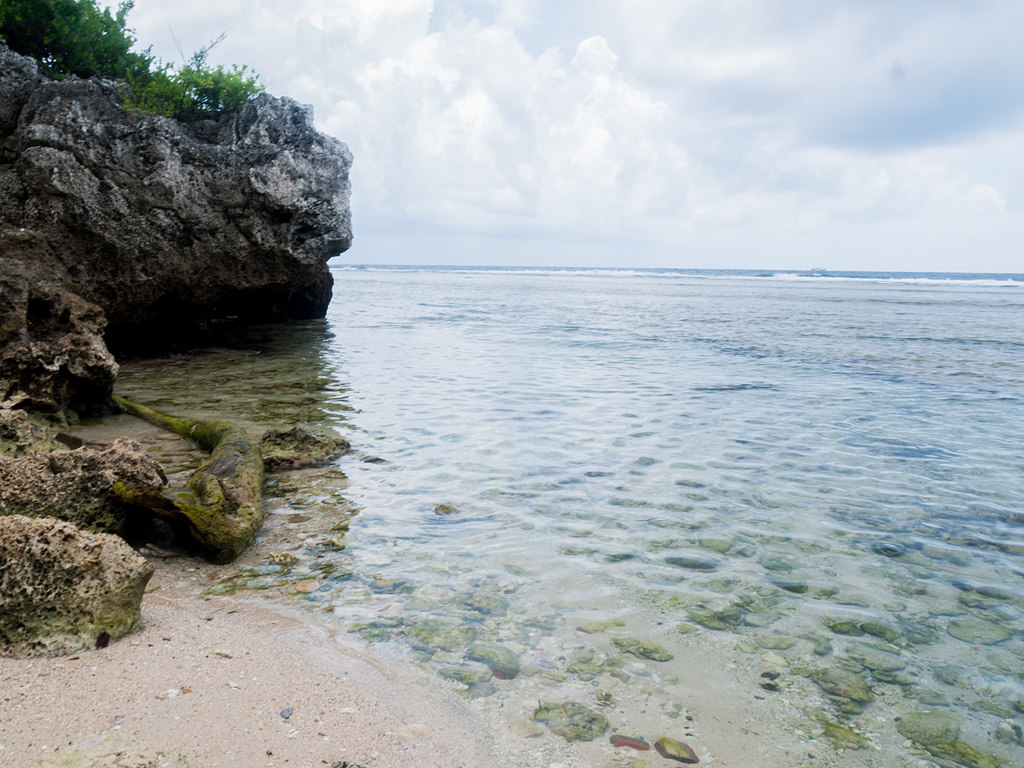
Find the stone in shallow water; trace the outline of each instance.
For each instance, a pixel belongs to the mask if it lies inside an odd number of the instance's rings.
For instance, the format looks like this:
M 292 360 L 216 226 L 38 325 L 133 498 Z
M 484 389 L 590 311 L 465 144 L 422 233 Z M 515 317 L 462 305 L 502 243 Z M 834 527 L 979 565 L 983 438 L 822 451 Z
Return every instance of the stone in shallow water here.
M 454 680 L 463 684 L 469 686 L 489 680 L 492 676 L 490 669 L 486 669 L 470 666 L 461 665 L 459 666 L 446 666 L 438 670 L 438 674 L 444 678 Z
M 908 713 L 902 716 L 897 723 L 897 730 L 905 737 L 925 746 L 941 743 L 952 743 L 958 739 L 961 727 L 960 720 L 957 716 L 949 712 L 939 711 L 920 711 Z
M 948 633 L 955 638 L 971 644 L 993 645 L 1005 641 L 1013 634 L 1010 630 L 998 624 L 980 619 L 970 617 L 951 621 L 947 628 Z
M 837 634 L 852 636 L 861 636 L 865 632 L 857 622 L 850 620 L 838 620 L 829 622 L 828 626 L 830 630 Z
M 744 607 L 738 604 L 733 604 L 725 608 L 718 610 L 704 606 L 695 606 L 687 609 L 688 617 L 693 621 L 708 629 L 725 630 L 737 628 L 745 624 L 747 612 Z
M 486 665 L 498 679 L 513 679 L 519 674 L 520 668 L 519 660 L 515 653 L 503 646 L 494 643 L 480 642 L 472 645 L 467 651 L 466 655 L 469 659 L 480 662 Z
M 819 712 L 812 715 L 822 728 L 826 736 L 836 749 L 847 749 L 858 750 L 867 748 L 869 743 L 866 737 L 849 727 L 830 718 L 824 713 Z
M 895 682 L 895 673 L 905 669 L 907 663 L 900 655 L 872 646 L 860 643 L 854 643 L 846 650 L 849 656 L 871 672 L 876 678 L 885 682 Z
M 663 757 L 688 764 L 694 764 L 699 763 L 699 758 L 691 747 L 685 743 L 669 737 L 661 737 L 655 743 L 655 750 Z
M 454 601 L 459 605 L 468 610 L 483 616 L 504 616 L 509 611 L 509 602 L 499 596 L 483 592 L 460 596 Z
M 543 703 L 534 711 L 534 719 L 546 725 L 555 733 L 570 741 L 592 741 L 605 733 L 609 726 L 608 721 L 601 715 L 578 703 L 568 702 L 566 703 Z
M 858 714 L 862 712 L 867 704 L 874 700 L 874 695 L 867 684 L 860 675 L 837 667 L 828 667 L 815 670 L 810 674 L 810 679 L 818 685 L 836 704 L 841 711 L 847 714 Z
M 958 741 L 960 729 L 960 719 L 948 711 L 926 711 L 910 712 L 900 718 L 897 724 L 897 729 L 901 735 L 921 745 L 935 757 L 969 768 L 999 768 L 1004 765 L 1003 761 L 993 756 L 982 753 L 963 741 Z
M 797 640 L 793 638 L 778 636 L 760 636 L 756 638 L 756 644 L 763 649 L 776 650 L 787 650 L 795 645 Z
M 664 648 L 652 642 L 637 638 L 613 638 L 613 643 L 620 651 L 640 657 L 662 662 L 671 660 L 675 657 Z
M 716 570 L 721 563 L 718 559 L 709 557 L 698 553 L 681 553 L 666 557 L 666 563 L 676 566 L 699 571 L 707 572 Z
M 453 652 L 460 651 L 476 639 L 477 632 L 471 625 L 434 619 L 426 619 L 408 630 L 407 635 L 415 646 L 428 649 L 440 649 Z

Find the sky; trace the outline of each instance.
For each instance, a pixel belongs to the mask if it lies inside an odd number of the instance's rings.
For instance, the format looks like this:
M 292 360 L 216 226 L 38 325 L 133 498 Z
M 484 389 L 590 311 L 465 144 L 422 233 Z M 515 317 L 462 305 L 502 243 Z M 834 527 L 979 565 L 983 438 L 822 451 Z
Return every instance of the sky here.
M 136 0 L 127 22 L 141 44 L 165 61 L 178 62 L 225 32 L 209 63 L 250 65 L 271 93 L 314 106 L 316 128 L 347 143 L 355 156 L 351 177 L 354 246 L 333 263 L 1024 272 L 1024 3 L 1014 0 L 314 0 Z

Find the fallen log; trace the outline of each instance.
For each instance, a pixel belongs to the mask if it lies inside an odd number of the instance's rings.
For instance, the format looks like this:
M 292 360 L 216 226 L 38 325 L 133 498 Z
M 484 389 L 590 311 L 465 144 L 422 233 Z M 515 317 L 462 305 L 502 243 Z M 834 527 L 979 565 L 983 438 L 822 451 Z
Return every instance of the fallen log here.
M 210 455 L 193 473 L 183 489 L 152 489 L 141 493 L 126 487 L 118 489 L 124 500 L 147 508 L 193 540 L 200 555 L 214 563 L 226 563 L 235 559 L 253 539 L 263 524 L 262 503 L 263 461 L 259 443 L 253 440 L 247 432 L 232 422 L 221 420 L 196 420 L 168 415 L 116 395 L 114 399 L 126 412 L 191 440 Z

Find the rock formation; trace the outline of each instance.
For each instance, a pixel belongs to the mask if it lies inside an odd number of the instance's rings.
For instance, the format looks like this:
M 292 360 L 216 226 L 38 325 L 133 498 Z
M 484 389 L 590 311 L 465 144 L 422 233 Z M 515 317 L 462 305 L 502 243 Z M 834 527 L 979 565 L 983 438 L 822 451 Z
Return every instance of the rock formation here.
M 91 531 L 118 534 L 124 534 L 135 518 L 133 498 L 163 487 L 168 481 L 159 465 L 145 454 L 136 443 L 128 438 L 119 438 L 104 450 L 84 448 L 11 458 L 0 454 L 0 517 L 13 514 L 34 517 L 54 517 Z M 138 519 L 139 525 L 145 525 L 149 516 L 146 520 Z
M 352 158 L 345 145 L 312 129 L 310 109 L 285 98 L 260 95 L 238 113 L 189 125 L 123 108 L 117 83 L 98 79 L 53 81 L 39 73 L 34 61 L 0 46 L 0 358 L 0 406 L 86 413 L 106 407 L 116 370 L 113 354 L 146 354 L 184 345 L 223 321 L 265 322 L 324 316 L 333 284 L 325 261 L 350 247 L 349 173 Z
M 25 656 L 58 655 L 101 647 L 136 630 L 140 620 L 140 602 L 154 568 L 117 536 L 84 532 L 67 523 L 50 518 L 29 518 L 17 515 L 0 516 L 0 654 Z

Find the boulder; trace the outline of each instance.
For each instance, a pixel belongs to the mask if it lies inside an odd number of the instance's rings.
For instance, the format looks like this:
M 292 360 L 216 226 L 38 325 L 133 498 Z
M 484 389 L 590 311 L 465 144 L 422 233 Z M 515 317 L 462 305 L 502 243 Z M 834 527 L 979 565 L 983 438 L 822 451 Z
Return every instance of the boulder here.
M 138 629 L 140 622 L 140 604 L 154 567 L 116 536 L 85 532 L 68 523 L 52 518 L 30 518 L 19 515 L 0 516 L 0 653 L 19 656 L 61 655 L 101 647 Z
M 22 515 L 30 517 L 55 517 L 90 531 L 120 534 L 125 533 L 134 521 L 136 505 L 127 499 L 134 495 L 142 495 L 163 487 L 168 481 L 159 465 L 145 454 L 136 442 L 128 438 L 119 438 L 103 450 L 84 448 L 14 458 L 0 455 L 0 515 Z

